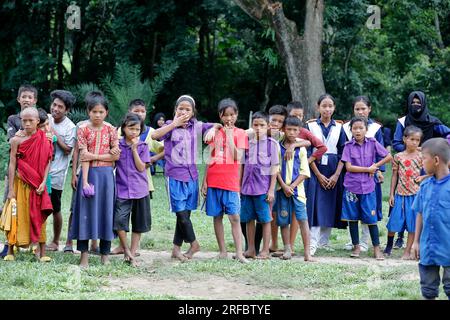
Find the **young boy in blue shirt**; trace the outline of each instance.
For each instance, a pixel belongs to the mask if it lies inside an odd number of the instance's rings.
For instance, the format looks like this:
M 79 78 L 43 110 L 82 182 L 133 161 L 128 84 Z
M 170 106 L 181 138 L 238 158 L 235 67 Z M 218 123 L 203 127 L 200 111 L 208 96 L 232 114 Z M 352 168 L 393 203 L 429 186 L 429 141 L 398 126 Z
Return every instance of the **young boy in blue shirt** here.
M 442 281 L 445 293 L 450 301 L 450 177 L 448 164 L 450 160 L 450 147 L 447 141 L 442 138 L 433 138 L 428 140 L 422 145 L 423 161 L 423 165 L 426 173 L 433 176 L 423 182 L 419 191 L 413 204 L 413 209 L 417 212 L 415 236 L 414 242 L 412 248 L 412 255 L 419 260 L 419 265 L 420 281 L 422 294 L 425 299 L 434 299 L 438 297 L 439 293 L 440 275 L 440 266 L 444 269 Z

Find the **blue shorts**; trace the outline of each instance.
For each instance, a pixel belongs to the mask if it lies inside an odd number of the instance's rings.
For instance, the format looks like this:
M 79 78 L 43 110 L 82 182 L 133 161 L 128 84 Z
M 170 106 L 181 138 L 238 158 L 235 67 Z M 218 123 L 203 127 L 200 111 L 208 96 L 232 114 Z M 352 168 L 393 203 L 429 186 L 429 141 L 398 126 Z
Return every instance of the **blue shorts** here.
M 417 215 L 415 211 L 411 208 L 416 195 L 404 196 L 396 194 L 394 200 L 394 207 L 392 208 L 387 226 L 388 231 L 393 232 L 402 232 L 406 229 L 410 233 L 415 233 L 415 224 Z
M 378 219 L 377 212 L 376 194 L 374 190 L 372 193 L 366 194 L 355 194 L 351 192 L 344 188 L 341 220 L 346 221 L 362 221 L 364 224 L 373 225 L 377 224 Z
M 191 180 L 187 182 L 180 181 L 173 178 L 168 177 L 167 180 L 168 192 L 170 200 L 170 208 L 172 212 L 181 212 L 187 210 L 191 211 L 197 209 L 198 198 L 199 190 L 198 185 L 198 181 Z
M 211 216 L 213 217 L 220 216 L 224 214 L 233 215 L 240 213 L 240 197 L 238 192 L 226 190 L 215 188 L 207 188 L 206 205 L 206 210 L 207 216 Z
M 266 200 L 267 195 L 264 194 L 262 195 L 253 196 L 249 195 L 241 195 L 241 209 L 240 213 L 241 217 L 241 222 L 247 223 L 248 221 L 256 220 L 261 223 L 267 223 L 272 221 L 269 204 Z
M 273 210 L 276 214 L 276 221 L 278 226 L 284 227 L 290 225 L 292 220 L 292 213 L 294 213 L 296 217 L 297 221 L 304 221 L 308 219 L 306 209 L 306 205 L 300 200 L 294 196 L 287 197 L 282 190 L 276 192 L 274 205 L 273 206 Z

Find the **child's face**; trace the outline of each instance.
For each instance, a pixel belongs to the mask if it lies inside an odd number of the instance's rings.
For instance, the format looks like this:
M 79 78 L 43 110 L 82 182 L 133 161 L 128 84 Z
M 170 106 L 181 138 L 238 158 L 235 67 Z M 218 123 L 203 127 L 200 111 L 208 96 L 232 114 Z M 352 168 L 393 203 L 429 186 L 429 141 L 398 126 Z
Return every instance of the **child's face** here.
M 162 117 L 157 121 L 157 125 L 160 127 L 162 127 L 164 125 L 165 121 L 166 120 Z
M 285 118 L 283 115 L 274 114 L 269 116 L 269 125 L 270 129 L 280 130 L 282 129 Z
M 364 140 L 367 130 L 367 129 L 364 122 L 360 121 L 356 121 L 358 122 L 354 122 L 351 128 L 351 130 L 352 134 L 356 141 L 360 142 Z
M 320 113 L 321 117 L 321 118 L 330 119 L 332 116 L 335 110 L 335 106 L 333 101 L 331 99 L 327 98 L 325 98 L 318 106 L 318 112 Z
M 236 123 L 238 114 L 232 107 L 227 107 L 220 116 L 220 119 L 225 128 L 230 128 L 234 127 L 235 123 Z
M 37 103 L 37 99 L 32 91 L 23 91 L 17 99 L 17 100 L 20 105 L 22 110 L 28 107 L 32 107 L 33 106 Z
M 424 150 L 422 150 L 423 158 L 423 167 L 427 174 L 431 174 L 431 175 L 435 174 L 437 166 L 439 162 L 439 158 L 435 156 L 434 158 L 426 149 Z
M 285 138 L 287 141 L 292 143 L 295 142 L 300 132 L 300 127 L 296 126 L 290 126 L 288 125 L 284 127 Z
M 57 98 L 55 98 L 52 103 L 50 109 L 52 116 L 56 122 L 60 121 L 61 120 L 66 116 L 68 111 L 64 103 L 61 99 Z
M 38 126 L 40 119 L 39 121 L 39 117 L 37 117 L 31 114 L 27 113 L 26 113 L 21 116 L 22 127 L 27 133 L 31 133 L 35 132 Z
M 368 119 L 371 111 L 371 108 L 367 106 L 364 102 L 360 101 L 356 103 L 354 107 L 354 115 L 356 116 L 363 117 Z
M 48 132 L 50 132 L 50 128 L 49 121 L 48 118 L 43 124 L 39 124 L 38 126 L 38 130 L 39 129 L 47 133 Z
M 108 112 L 104 106 L 100 104 L 94 106 L 94 108 L 89 111 L 89 115 L 91 122 L 95 125 L 101 125 L 108 114 Z
M 298 109 L 298 108 L 296 109 L 292 109 L 289 114 L 291 116 L 292 116 L 296 117 L 302 121 L 303 121 L 304 114 L 304 110 L 302 109 Z
M 268 125 L 266 121 L 264 119 L 258 118 L 259 119 L 254 119 L 252 123 L 252 128 L 255 133 L 256 136 L 259 140 L 261 137 L 265 137 L 267 135 Z
M 136 123 L 136 124 L 125 126 L 124 131 L 125 137 L 129 140 L 131 140 L 140 136 L 141 127 L 140 124 Z
M 413 133 L 406 137 L 403 137 L 403 140 L 407 149 L 411 150 L 415 150 L 419 147 L 421 140 L 421 134 L 419 133 Z
M 178 117 L 188 114 L 186 115 L 189 115 L 191 119 L 192 118 L 194 114 L 192 105 L 188 102 L 187 101 L 184 101 L 180 102 L 176 109 L 176 113 L 175 116 Z
M 146 117 L 146 110 L 145 106 L 139 105 L 135 106 L 134 105 L 130 111 L 130 112 L 135 114 L 139 116 L 141 119 L 141 120 L 145 121 Z

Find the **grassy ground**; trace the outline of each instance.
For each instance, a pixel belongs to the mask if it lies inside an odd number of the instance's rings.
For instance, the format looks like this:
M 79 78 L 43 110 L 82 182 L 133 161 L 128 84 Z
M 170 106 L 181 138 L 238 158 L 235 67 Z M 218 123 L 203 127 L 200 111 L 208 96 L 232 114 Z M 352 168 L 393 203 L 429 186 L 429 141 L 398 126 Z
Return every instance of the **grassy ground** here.
M 360 260 L 350 260 L 348 251 L 342 249 L 348 238 L 347 230 L 334 230 L 331 239 L 335 252 L 317 251 L 317 263 L 305 263 L 299 256 L 288 262 L 275 259 L 268 261 L 253 261 L 246 266 L 231 260 L 219 260 L 213 258 L 218 249 L 213 229 L 212 220 L 199 211 L 193 213 L 193 224 L 203 252 L 198 258 L 188 263 L 179 263 L 170 259 L 168 252 L 171 248 L 175 222 L 175 216 L 168 211 L 168 203 L 162 175 L 158 174 L 153 178 L 156 189 L 152 203 L 152 230 L 143 236 L 141 246 L 140 268 L 133 269 L 122 262 L 121 257 L 113 257 L 111 265 L 102 267 L 98 257 L 91 256 L 90 268 L 81 271 L 78 267 L 79 255 L 50 253 L 53 261 L 46 264 L 34 262 L 30 253 L 21 252 L 14 263 L 0 262 L 0 299 L 173 299 L 192 298 L 294 299 L 420 299 L 419 281 L 416 262 L 406 262 L 399 260 L 401 253 L 397 249 L 387 261 L 378 262 L 364 254 Z M 64 219 L 63 242 L 66 238 L 68 211 L 70 206 L 71 190 L 67 179 L 62 208 Z M 379 224 L 382 244 L 386 237 L 387 198 L 390 177 L 387 173 L 383 191 L 385 220 Z M 226 241 L 229 250 L 233 252 L 233 243 L 228 221 L 225 225 Z M 52 217 L 47 222 L 48 239 L 52 237 Z M 302 246 L 298 237 L 296 251 Z M 0 191 L 3 195 L 3 185 L 0 185 Z M 0 240 L 5 240 L 2 234 Z

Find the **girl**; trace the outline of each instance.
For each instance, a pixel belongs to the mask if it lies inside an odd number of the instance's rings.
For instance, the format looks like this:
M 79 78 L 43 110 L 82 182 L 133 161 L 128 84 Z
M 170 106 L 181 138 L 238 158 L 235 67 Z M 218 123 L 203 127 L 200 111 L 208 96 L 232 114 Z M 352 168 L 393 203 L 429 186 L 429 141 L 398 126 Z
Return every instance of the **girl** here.
M 164 113 L 157 113 L 154 118 L 152 128 L 156 130 L 163 126 L 166 120 Z M 164 172 L 165 161 L 162 157 L 162 159 L 158 159 L 155 164 L 152 164 L 150 168 L 151 170 L 152 175 L 156 174 L 156 166 L 160 166 L 162 168 L 163 174 Z M 150 153 L 153 155 L 151 156 L 157 155 L 154 153 Z
M 414 126 L 408 126 L 404 131 L 404 142 L 406 150 L 395 155 L 393 161 L 391 186 L 389 203 L 392 209 L 387 226 L 389 232 L 388 237 L 387 245 L 384 251 L 385 255 L 390 256 L 392 248 L 394 236 L 396 232 L 402 232 L 406 229 L 408 232 L 407 244 L 402 259 L 409 260 L 412 246 L 414 240 L 416 213 L 411 209 L 416 195 L 420 187 L 420 183 L 427 175 L 421 176 L 422 162 L 422 155 L 418 149 L 422 136 L 422 130 Z
M 377 260 L 384 260 L 383 254 L 381 253 L 379 245 L 379 236 L 377 224 L 375 185 L 373 176 L 382 165 L 392 160 L 392 156 L 387 151 L 376 139 L 366 137 L 368 126 L 368 122 L 366 118 L 362 117 L 354 117 L 350 123 L 353 139 L 345 145 L 341 160 L 345 165 L 347 170 L 344 180 L 344 188 L 342 218 L 343 221 L 348 221 L 353 245 L 353 250 L 350 257 L 359 257 L 360 251 L 358 225 L 359 220 L 368 225 L 370 234 L 374 248 L 374 255 Z M 377 157 L 382 158 L 382 160 L 375 162 Z
M 311 178 L 306 181 L 307 199 L 307 208 L 308 218 L 311 228 L 311 242 L 310 247 L 311 255 L 314 255 L 317 248 L 324 248 L 328 250 L 332 250 L 329 246 L 329 239 L 332 228 L 344 227 L 340 219 L 342 204 L 342 179 L 341 174 L 344 164 L 340 161 L 345 143 L 345 135 L 341 122 L 333 119 L 333 115 L 335 110 L 335 100 L 330 94 L 324 94 L 319 99 L 317 103 L 317 109 L 321 116 L 316 120 L 311 120 L 307 122 L 307 128 L 326 145 L 327 149 L 326 153 L 318 160 L 311 162 L 310 165 L 312 172 Z
M 381 145 L 385 147 L 383 132 L 383 128 L 381 124 L 369 118 L 372 106 L 368 96 L 357 96 L 353 102 L 354 117 L 363 117 L 368 119 L 368 129 L 365 137 L 375 138 Z M 377 206 L 377 211 L 378 221 L 382 221 L 382 191 L 381 184 L 385 180 L 382 172 L 386 171 L 383 165 L 374 177 L 375 181 L 375 187 Z M 360 246 L 363 252 L 367 251 L 368 249 L 369 230 L 367 225 L 362 224 L 362 234 Z M 348 141 L 352 141 L 352 135 L 350 125 L 350 120 L 343 125 Z M 345 246 L 345 250 L 352 250 L 353 246 L 351 240 Z
M 116 129 L 110 124 L 104 121 L 108 113 L 108 105 L 107 101 L 101 92 L 94 91 L 87 94 L 85 100 L 89 116 L 89 120 L 80 124 L 77 133 L 78 146 L 83 169 L 89 169 L 81 171 L 75 197 L 69 239 L 77 239 L 77 248 L 81 253 L 80 267 L 88 267 L 88 243 L 90 239 L 95 240 L 100 238 L 100 245 L 101 263 L 107 264 L 111 245 L 111 241 L 114 237 L 113 230 L 113 220 L 115 196 L 115 185 L 113 171 L 114 161 L 119 160 L 119 153 L 111 154 L 112 149 L 118 149 L 118 139 Z M 89 183 L 99 186 L 94 194 L 87 199 L 84 195 L 83 186 Z M 87 170 L 89 176 L 85 176 Z
M 176 101 L 173 121 L 167 121 L 165 126 L 158 129 L 151 134 L 151 138 L 164 141 L 165 165 L 165 172 L 170 202 L 171 211 L 176 214 L 177 220 L 173 243 L 172 258 L 176 258 L 182 261 L 192 258 L 194 254 L 200 250 L 199 242 L 196 239 L 190 216 L 192 210 L 196 210 L 198 199 L 198 173 L 196 165 L 196 158 L 198 147 L 198 134 L 203 134 L 216 125 L 209 123 L 204 123 L 197 121 L 195 103 L 194 99 L 188 95 L 182 95 Z M 190 249 L 184 254 L 181 253 L 181 247 L 184 242 L 190 243 Z
M 141 187 L 148 185 L 146 166 L 150 161 L 149 149 L 146 143 L 140 140 L 140 135 L 145 129 L 144 121 L 138 115 L 128 112 L 121 126 L 121 131 L 124 137 L 119 141 L 120 153 L 120 157 L 117 163 L 116 172 L 117 197 L 116 201 L 114 217 L 114 230 L 117 231 L 124 254 L 124 259 L 133 266 L 137 266 L 134 257 L 139 246 L 141 233 L 148 232 L 151 226 L 150 203 L 150 198 L 147 188 Z M 127 243 L 127 232 L 129 232 L 129 225 L 130 213 L 133 229 L 130 249 Z
M 249 262 L 245 258 L 242 252 L 242 234 L 240 222 L 240 174 L 245 150 L 248 149 L 248 137 L 244 130 L 235 127 L 238 114 L 238 109 L 235 101 L 231 99 L 224 99 L 219 102 L 218 109 L 220 119 L 224 126 L 215 136 L 210 145 L 211 158 L 205 176 L 202 187 L 202 193 L 206 198 L 206 214 L 214 218 L 214 228 L 220 251 L 219 258 L 227 258 L 227 252 L 224 237 L 223 218 L 223 214 L 227 214 L 231 224 L 233 238 L 236 250 L 235 258 L 244 263 Z

